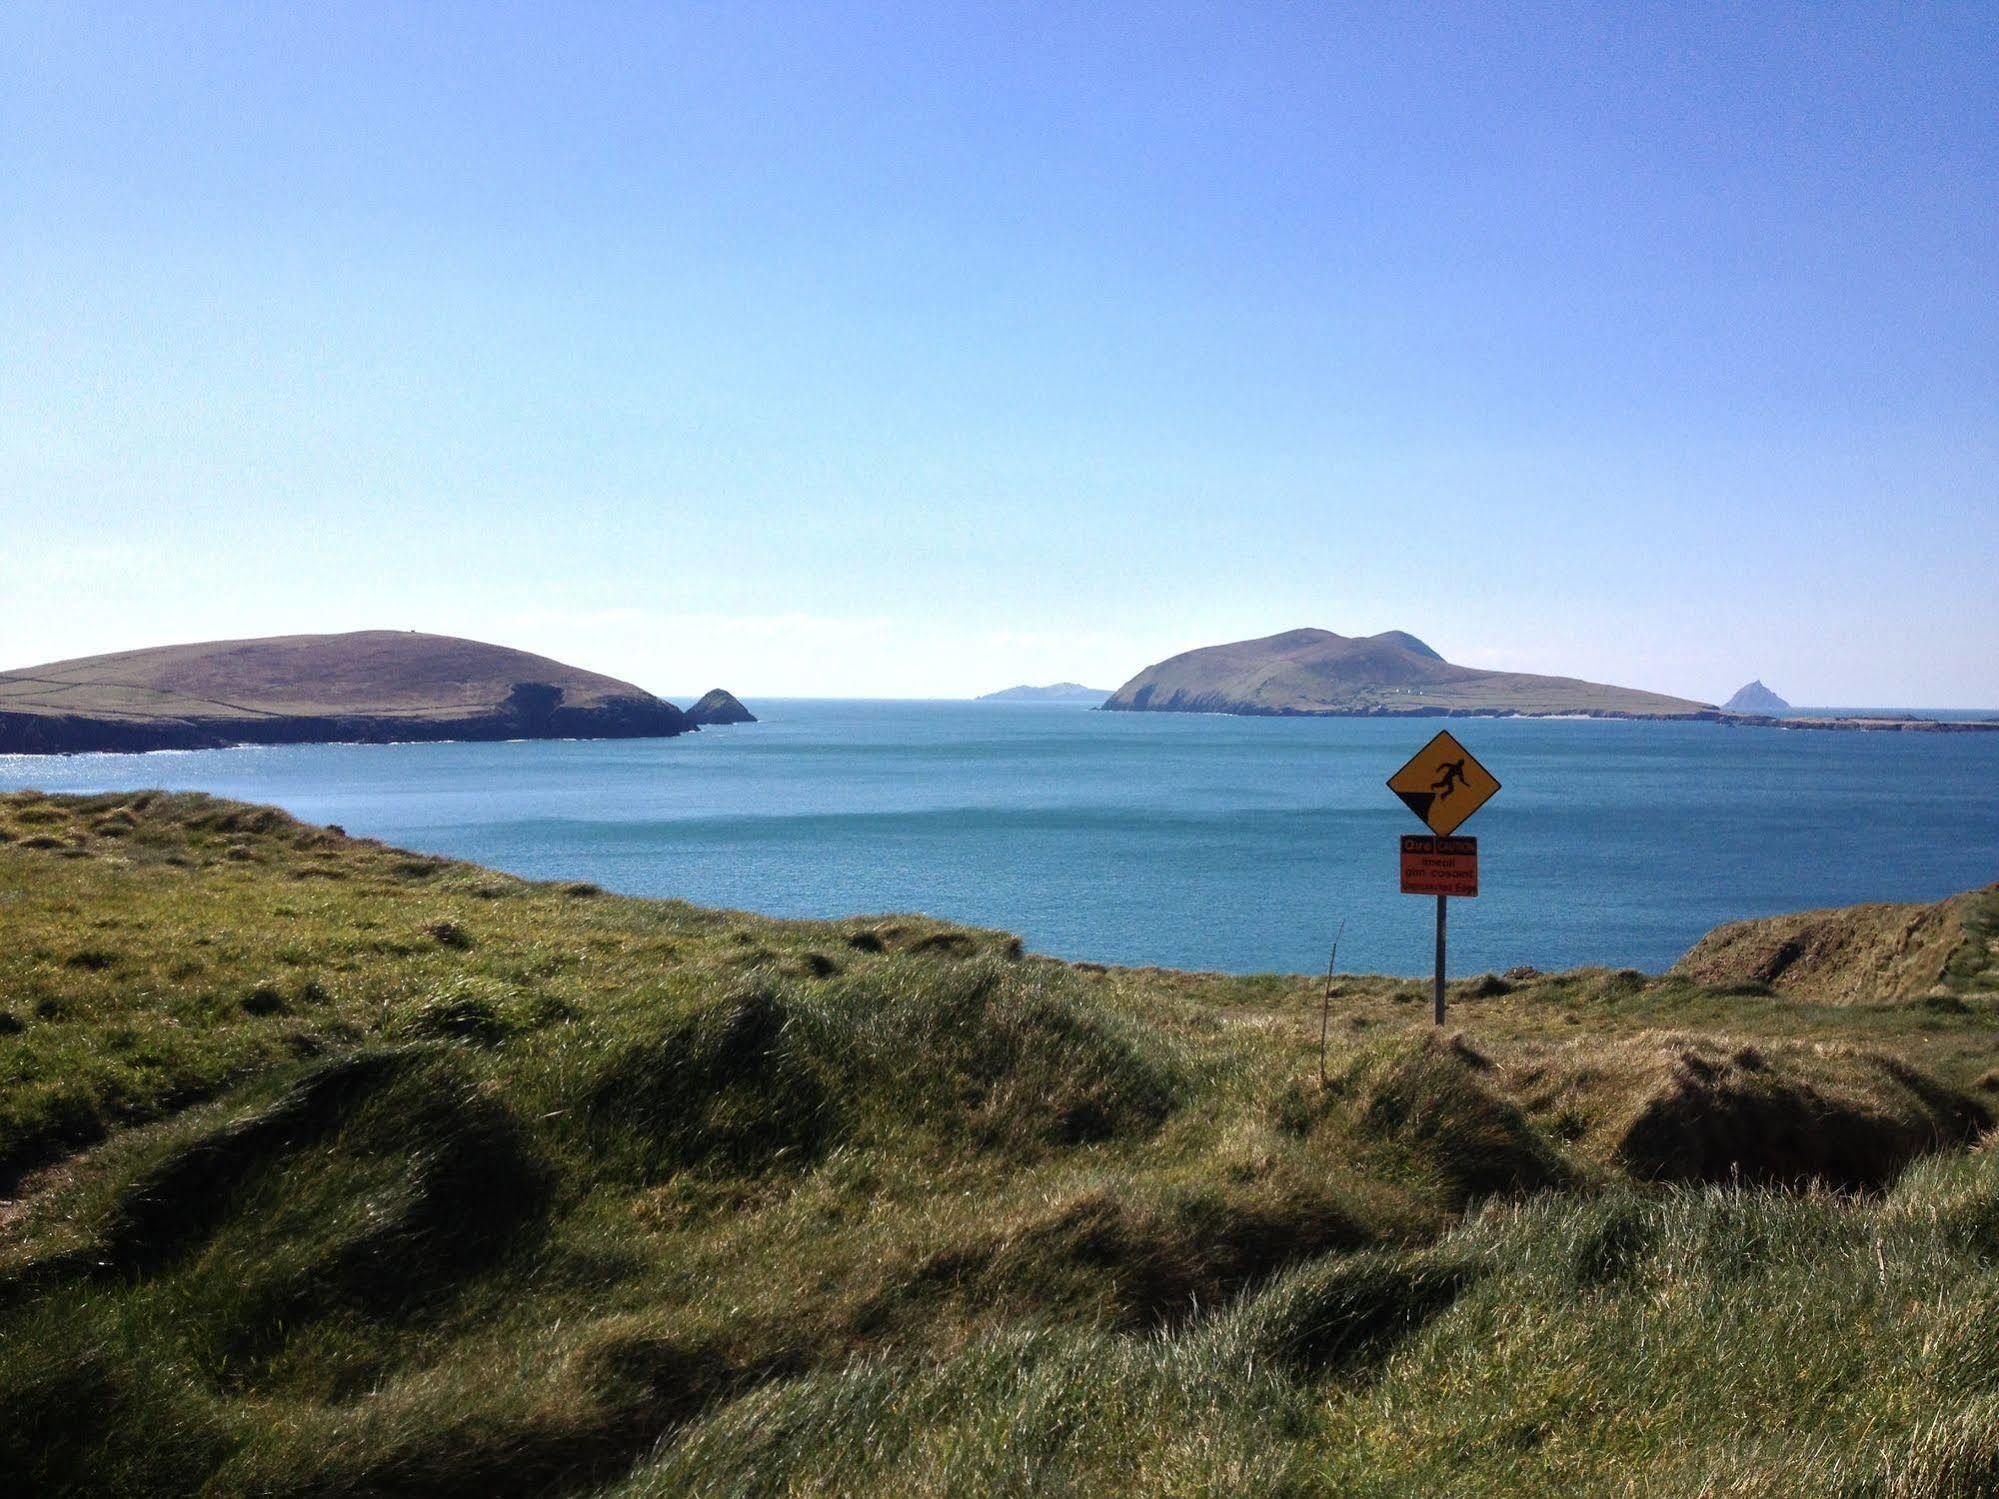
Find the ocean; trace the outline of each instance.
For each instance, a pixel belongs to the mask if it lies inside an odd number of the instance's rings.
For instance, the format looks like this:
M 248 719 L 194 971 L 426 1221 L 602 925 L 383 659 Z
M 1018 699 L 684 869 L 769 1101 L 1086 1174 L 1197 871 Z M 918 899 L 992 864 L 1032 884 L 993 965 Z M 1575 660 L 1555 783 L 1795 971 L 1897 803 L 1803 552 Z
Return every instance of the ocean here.
M 1079 706 L 754 699 L 761 722 L 667 740 L 249 748 L 136 756 L 0 757 L 0 790 L 196 789 L 281 806 L 304 819 L 534 877 L 589 880 L 613 890 L 794 917 L 911 911 L 1018 932 L 1032 951 L 1103 962 L 1235 971 L 1320 971 L 1342 921 L 1341 969 L 1419 975 L 1430 969 L 1434 902 L 1397 892 L 1398 835 L 1423 829 L 1382 782 L 1442 725 L 1438 720 L 1248 718 L 1093 712 Z M 1480 838 L 1481 895 L 1451 903 L 1451 972 L 1600 964 L 1662 970 L 1712 925 L 1741 917 L 1857 901 L 1925 901 L 1999 879 L 1999 734 L 1913 734 L 1733 729 L 1707 724 L 1572 720 L 1453 720 L 1449 726 L 1504 787 L 1460 832 Z

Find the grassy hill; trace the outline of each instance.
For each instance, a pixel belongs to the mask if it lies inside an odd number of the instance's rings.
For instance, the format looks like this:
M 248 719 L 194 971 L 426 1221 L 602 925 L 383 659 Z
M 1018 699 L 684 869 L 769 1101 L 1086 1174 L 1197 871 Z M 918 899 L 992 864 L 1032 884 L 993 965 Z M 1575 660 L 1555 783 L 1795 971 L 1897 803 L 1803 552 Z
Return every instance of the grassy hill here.
M 1760 984 L 1787 995 L 1836 1002 L 1855 999 L 1939 998 L 1958 988 L 1999 986 L 1999 885 L 1932 904 L 1872 904 L 1729 923 L 1709 934 L 1675 965 L 1674 974 L 1712 985 Z
M 631 684 L 500 645 L 415 632 L 364 631 L 165 646 L 0 672 L 0 752 L 201 747 L 229 743 L 293 743 L 342 739 L 547 737 L 678 733 L 688 726 L 678 709 Z
M 1073 965 L 1025 955 L 1009 936 L 904 916 L 792 923 L 515 879 L 197 795 L 0 796 L 0 1469 L 33 1494 L 1545 1494 L 1989 1494 L 1999 1467 L 1999 1152 L 1979 1146 L 1999 1094 L 1999 982 L 1989 961 L 1945 960 L 1930 983 L 1812 999 L 1756 981 L 1599 970 L 1478 978 L 1453 986 L 1458 1029 L 1434 1035 L 1422 985 L 1379 977 L 1340 980 L 1321 1085 L 1317 983 Z M 1982 906 L 1958 919 L 1962 951 L 1988 952 Z
M 1274 636 L 1197 649 L 1150 666 L 1122 686 L 1104 706 L 1112 710 L 1210 712 L 1262 715 L 1447 714 L 1583 714 L 1632 717 L 1717 716 L 1713 706 L 1665 695 L 1565 678 L 1454 666 L 1414 636 L 1398 630 L 1355 639 L 1316 629 L 1298 629 Z

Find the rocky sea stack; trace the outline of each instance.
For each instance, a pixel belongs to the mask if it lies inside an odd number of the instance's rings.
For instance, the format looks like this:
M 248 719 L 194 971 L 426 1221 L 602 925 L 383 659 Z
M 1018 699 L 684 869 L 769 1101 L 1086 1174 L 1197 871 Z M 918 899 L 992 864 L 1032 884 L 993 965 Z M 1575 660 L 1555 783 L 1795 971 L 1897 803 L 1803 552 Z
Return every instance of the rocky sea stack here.
M 629 683 L 507 647 L 418 632 L 363 631 L 341 634 L 274 637 L 150 648 L 0 672 L 0 754 L 217 748 L 234 745 L 351 742 L 667 737 L 692 727 L 679 708 Z
M 695 726 L 721 725 L 757 722 L 756 716 L 749 712 L 740 701 L 727 691 L 716 687 L 703 695 L 687 712 L 688 720 Z
M 1759 679 L 1740 688 L 1723 706 L 1725 711 L 1761 715 L 1774 715 L 1788 712 L 1793 707 L 1790 703 L 1772 691 Z

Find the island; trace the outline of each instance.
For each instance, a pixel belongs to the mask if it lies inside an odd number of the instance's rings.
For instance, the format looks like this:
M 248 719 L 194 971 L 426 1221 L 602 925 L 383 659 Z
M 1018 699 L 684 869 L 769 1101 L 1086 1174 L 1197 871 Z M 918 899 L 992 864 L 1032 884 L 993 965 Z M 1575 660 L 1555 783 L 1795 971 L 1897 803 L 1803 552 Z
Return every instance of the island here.
M 1667 695 L 1561 677 L 1454 666 L 1416 636 L 1397 629 L 1366 637 L 1346 637 L 1322 629 L 1302 628 L 1266 637 L 1192 650 L 1146 668 L 1120 688 L 1102 707 L 1111 711 L 1163 711 L 1275 716 L 1581 716 L 1610 718 L 1713 719 L 1722 716 L 1713 705 Z
M 136 752 L 240 745 L 351 742 L 667 737 L 695 727 L 677 706 L 629 683 L 508 647 L 429 633 L 372 630 L 182 644 L 74 659 L 0 673 L 0 753 Z
M 1792 704 L 1773 692 L 1759 678 L 1742 687 L 1722 705 L 1725 712 L 1761 715 L 1776 715 L 1791 712 Z
M 1700 721 L 1731 726 L 1819 731 L 1875 731 L 1949 734 L 1999 731 L 1999 718 L 1947 720 L 1910 715 L 1788 716 L 1742 712 L 1668 695 L 1562 677 L 1454 666 L 1416 636 L 1397 629 L 1366 637 L 1345 637 L 1322 629 L 1302 628 L 1267 637 L 1195 649 L 1144 669 L 1101 705 L 1103 710 L 1230 714 L 1256 716 L 1558 717 Z
M 723 689 L 715 688 L 707 692 L 687 711 L 686 716 L 693 725 L 700 726 L 754 723 L 759 721 L 735 696 Z
M 1010 703 L 1087 703 L 1094 706 L 1103 704 L 1111 695 L 1110 690 L 1090 688 L 1074 682 L 1061 682 L 1043 686 L 1020 685 L 978 696 L 974 701 Z

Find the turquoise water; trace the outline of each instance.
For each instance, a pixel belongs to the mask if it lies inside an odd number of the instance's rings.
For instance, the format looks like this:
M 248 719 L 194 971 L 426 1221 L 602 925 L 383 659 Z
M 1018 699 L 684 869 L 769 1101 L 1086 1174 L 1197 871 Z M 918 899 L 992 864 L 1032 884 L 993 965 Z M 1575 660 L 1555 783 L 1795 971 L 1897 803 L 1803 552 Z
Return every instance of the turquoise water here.
M 911 910 L 1018 931 L 1033 949 L 1069 957 L 1242 971 L 1322 969 L 1333 928 L 1345 918 L 1342 968 L 1417 974 L 1430 965 L 1432 902 L 1397 893 L 1397 835 L 1421 829 L 1382 781 L 1440 726 L 1434 721 L 1265 719 L 1097 713 L 1069 705 L 756 701 L 763 723 L 661 741 L 255 748 L 142 756 L 0 757 L 0 788 L 194 788 L 283 806 L 306 819 L 531 875 L 592 880 L 611 889 L 793 916 Z M 1700 724 L 1485 719 L 1451 725 L 1506 788 L 1463 830 L 1481 838 L 1482 895 L 1451 904 L 1452 971 L 1587 963 L 1664 968 L 1708 927 L 1736 917 L 1863 900 L 1927 900 L 1999 878 L 1999 734 L 1919 735 L 1729 729 Z

